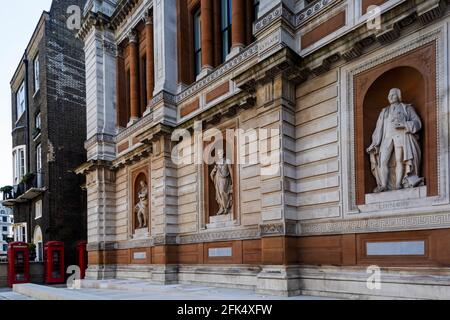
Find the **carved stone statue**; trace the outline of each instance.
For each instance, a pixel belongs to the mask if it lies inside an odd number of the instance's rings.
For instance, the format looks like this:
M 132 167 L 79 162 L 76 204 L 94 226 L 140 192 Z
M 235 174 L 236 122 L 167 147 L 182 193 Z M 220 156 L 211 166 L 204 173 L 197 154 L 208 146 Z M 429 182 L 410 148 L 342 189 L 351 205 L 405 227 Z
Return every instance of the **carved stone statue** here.
M 219 210 L 215 215 L 225 215 L 229 214 L 232 207 L 232 184 L 231 167 L 228 161 L 224 157 L 223 151 L 220 150 L 217 152 L 218 158 L 212 171 L 210 176 L 214 184 L 215 189 L 216 193 L 216 200 L 219 206 Z
M 398 190 L 404 188 L 409 188 L 416 187 L 423 184 L 423 178 L 419 177 L 421 161 L 421 150 L 418 142 L 419 138 L 417 134 L 422 129 L 422 124 L 420 119 L 412 105 L 403 103 L 400 89 L 395 88 L 390 90 L 388 98 L 390 105 L 382 110 L 379 116 L 372 138 L 372 143 L 367 150 L 370 157 L 371 169 L 377 183 L 374 193 L 378 193 L 390 190 Z
M 147 222 L 148 202 L 148 187 L 145 181 L 141 181 L 140 184 L 140 188 L 138 192 L 138 196 L 139 200 L 135 207 L 135 212 L 137 212 L 137 216 L 139 225 L 138 227 L 139 229 L 146 228 L 148 224 Z

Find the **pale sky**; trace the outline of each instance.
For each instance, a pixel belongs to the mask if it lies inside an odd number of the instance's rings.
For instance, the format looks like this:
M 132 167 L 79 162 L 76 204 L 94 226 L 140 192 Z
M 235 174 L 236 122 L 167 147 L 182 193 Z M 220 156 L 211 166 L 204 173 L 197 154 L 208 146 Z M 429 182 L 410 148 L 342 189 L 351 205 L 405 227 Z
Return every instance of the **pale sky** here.
M 35 28 L 43 11 L 50 10 L 51 0 L 14 0 L 3 3 L 3 8 L 0 12 L 0 106 L 1 113 L 0 120 L 0 187 L 7 185 L 12 185 L 12 142 L 11 133 L 12 129 L 11 118 L 11 102 L 10 81 L 22 57 Z

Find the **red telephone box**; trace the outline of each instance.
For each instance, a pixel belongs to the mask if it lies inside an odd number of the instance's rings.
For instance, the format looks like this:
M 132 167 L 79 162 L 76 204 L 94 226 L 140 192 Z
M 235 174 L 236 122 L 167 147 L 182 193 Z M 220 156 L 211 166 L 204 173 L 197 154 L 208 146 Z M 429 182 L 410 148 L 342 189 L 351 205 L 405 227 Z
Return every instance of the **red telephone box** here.
M 29 255 L 29 251 L 28 244 L 21 242 L 14 242 L 9 244 L 8 251 L 8 286 L 11 287 L 15 284 L 26 283 L 30 282 L 30 274 Z
M 87 266 L 87 252 L 86 248 L 87 244 L 85 241 L 81 241 L 77 243 L 76 248 L 76 256 L 78 265 L 80 269 L 80 278 L 83 279 L 85 278 L 85 273 Z
M 45 284 L 65 283 L 64 257 L 64 243 L 56 241 L 50 241 L 45 244 L 44 249 L 45 273 Z

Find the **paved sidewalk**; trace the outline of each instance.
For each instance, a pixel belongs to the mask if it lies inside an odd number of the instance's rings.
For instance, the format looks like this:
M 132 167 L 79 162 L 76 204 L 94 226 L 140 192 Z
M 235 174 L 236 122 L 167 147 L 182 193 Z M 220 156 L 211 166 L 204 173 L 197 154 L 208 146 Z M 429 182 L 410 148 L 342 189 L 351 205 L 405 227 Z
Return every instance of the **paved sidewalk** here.
M 180 284 L 163 286 L 141 281 L 129 280 L 108 280 L 104 281 L 84 281 L 82 289 L 73 290 L 62 287 L 51 287 L 32 285 L 20 285 L 14 288 L 15 291 L 39 300 L 191 300 L 287 300 L 327 300 L 324 298 L 307 296 L 287 297 L 272 296 L 257 294 L 251 290 L 220 288 L 208 286 L 194 285 L 186 285 Z
M 9 288 L 6 289 L 2 288 L 0 290 L 0 301 L 15 300 L 34 300 L 33 298 L 22 295 L 14 292 Z

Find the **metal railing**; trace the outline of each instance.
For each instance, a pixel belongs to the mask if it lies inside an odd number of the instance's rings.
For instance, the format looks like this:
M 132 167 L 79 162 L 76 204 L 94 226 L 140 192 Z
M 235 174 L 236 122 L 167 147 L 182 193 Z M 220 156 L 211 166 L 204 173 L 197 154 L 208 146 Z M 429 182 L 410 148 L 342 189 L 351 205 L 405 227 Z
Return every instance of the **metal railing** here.
M 44 188 L 45 183 L 45 179 L 44 173 L 40 172 L 35 174 L 34 175 L 32 180 L 27 182 L 23 182 L 13 186 L 13 189 L 9 192 L 3 192 L 3 201 L 16 199 L 25 193 L 29 190 L 33 188 L 37 188 L 39 189 Z

